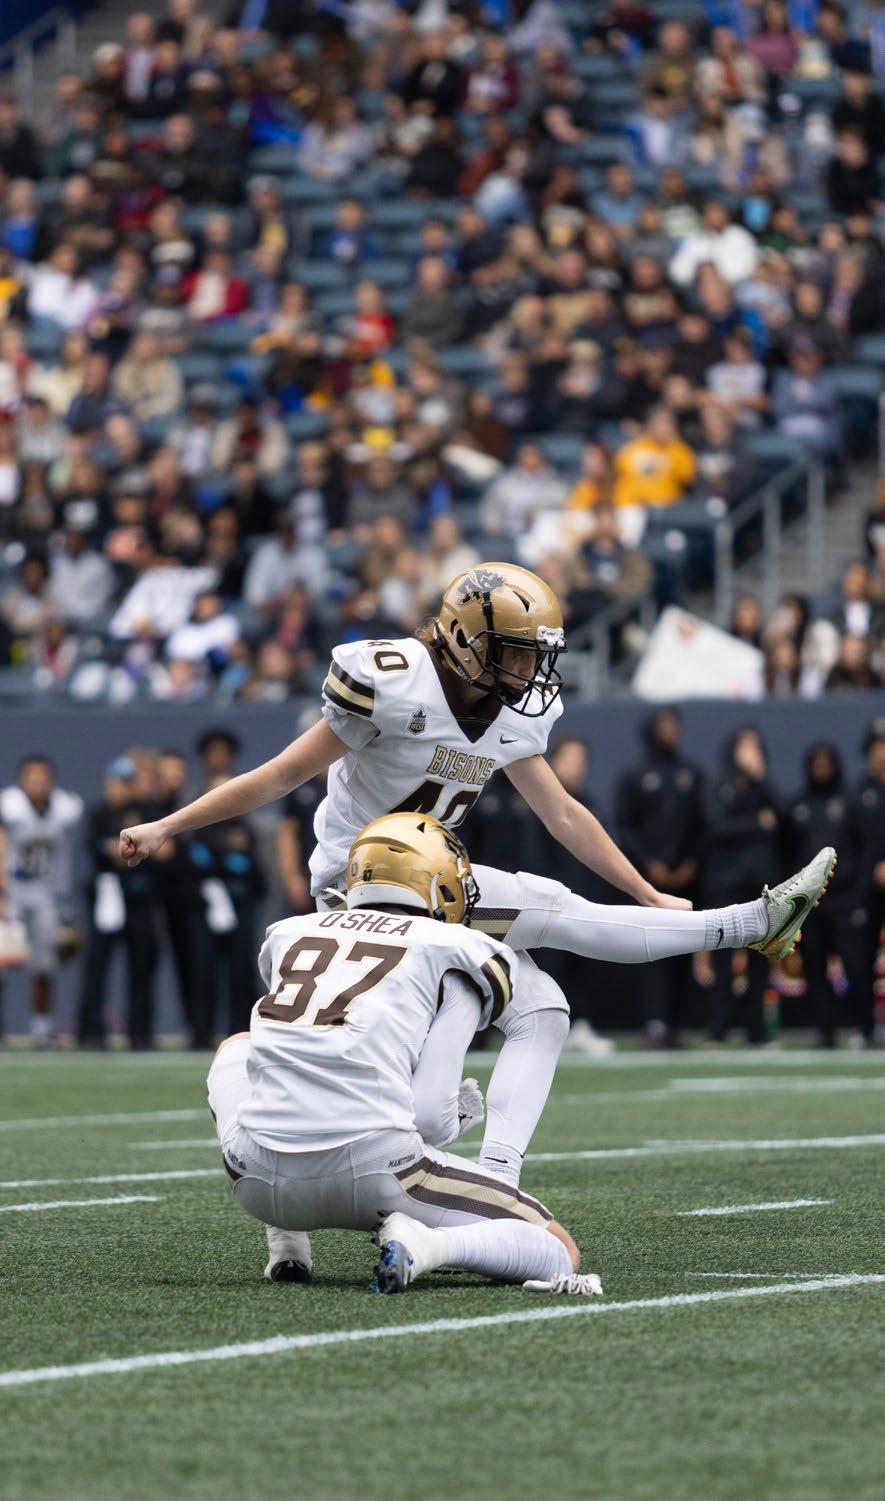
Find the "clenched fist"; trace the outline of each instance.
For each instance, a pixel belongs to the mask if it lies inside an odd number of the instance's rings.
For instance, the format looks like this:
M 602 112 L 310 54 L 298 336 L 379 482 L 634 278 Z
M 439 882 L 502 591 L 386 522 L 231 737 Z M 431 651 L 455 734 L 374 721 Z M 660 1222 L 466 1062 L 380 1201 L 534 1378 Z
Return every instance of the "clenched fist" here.
M 119 851 L 120 857 L 129 867 L 134 868 L 145 859 L 155 855 L 168 837 L 162 821 L 154 821 L 125 829 L 120 833 Z

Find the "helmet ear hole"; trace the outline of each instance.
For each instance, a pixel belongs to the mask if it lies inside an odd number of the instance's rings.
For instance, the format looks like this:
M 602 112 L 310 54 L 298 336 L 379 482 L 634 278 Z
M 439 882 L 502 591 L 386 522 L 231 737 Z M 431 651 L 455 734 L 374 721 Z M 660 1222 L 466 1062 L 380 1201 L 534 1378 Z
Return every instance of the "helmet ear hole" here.
M 459 623 L 454 633 L 457 644 L 461 649 L 466 649 L 468 644 L 462 628 Z
M 455 895 L 447 885 L 441 883 L 439 889 L 441 894 L 447 902 L 454 903 L 456 899 Z

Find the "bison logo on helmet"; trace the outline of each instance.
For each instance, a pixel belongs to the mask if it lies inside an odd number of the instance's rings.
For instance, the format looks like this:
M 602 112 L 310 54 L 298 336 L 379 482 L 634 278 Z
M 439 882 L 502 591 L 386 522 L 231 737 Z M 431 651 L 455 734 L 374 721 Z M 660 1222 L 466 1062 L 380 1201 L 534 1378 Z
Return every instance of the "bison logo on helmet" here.
M 477 568 L 467 574 L 458 587 L 456 596 L 459 603 L 465 604 L 474 600 L 481 600 L 484 594 L 502 586 L 505 582 L 503 576 L 491 569 Z

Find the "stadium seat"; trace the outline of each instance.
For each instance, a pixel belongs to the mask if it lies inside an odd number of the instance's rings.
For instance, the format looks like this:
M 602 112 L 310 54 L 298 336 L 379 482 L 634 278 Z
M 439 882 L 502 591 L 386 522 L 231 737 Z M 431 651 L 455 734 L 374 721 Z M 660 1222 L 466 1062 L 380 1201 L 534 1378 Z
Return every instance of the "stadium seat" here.
M 747 439 L 746 446 L 748 452 L 756 462 L 768 469 L 784 468 L 805 458 L 805 449 L 800 442 L 781 433 L 772 431 L 764 431 L 750 434 Z
M 203 325 L 197 336 L 197 342 L 205 348 L 231 353 L 238 352 L 247 352 L 255 333 L 253 328 L 236 319 L 231 319 Z
M 285 419 L 285 426 L 290 438 L 297 443 L 318 438 L 324 435 L 328 426 L 328 419 L 326 413 L 321 411 L 302 410 L 288 414 Z
M 632 154 L 629 142 L 622 136 L 607 135 L 609 136 L 594 136 L 585 141 L 579 148 L 580 162 L 584 164 L 596 164 L 608 166 L 616 162 L 630 162 Z
M 287 263 L 287 272 L 290 278 L 309 290 L 325 290 L 342 288 L 348 286 L 351 280 L 349 268 L 330 260 L 300 260 Z
M 486 375 L 489 370 L 488 359 L 482 351 L 468 346 L 456 346 L 441 353 L 440 362 L 447 374 L 461 378 Z
M 186 385 L 192 385 L 202 383 L 213 383 L 222 378 L 223 363 L 219 356 L 209 353 L 186 352 L 178 356 L 176 362 Z
M 314 204 L 337 204 L 341 196 L 340 186 L 322 179 L 312 178 L 305 175 L 293 173 L 289 176 L 281 177 L 279 186 L 282 203 L 299 206 L 310 206 L 312 210 Z M 290 173 L 294 162 L 290 162 Z
M 371 281 L 386 289 L 411 287 L 413 280 L 413 268 L 405 257 L 390 256 L 378 258 L 368 262 L 358 270 L 358 277 Z
M 559 471 L 567 474 L 576 472 L 580 467 L 586 440 L 579 434 L 561 433 L 541 435 L 538 441 L 551 464 Z
M 60 326 L 48 320 L 35 320 L 28 328 L 26 334 L 26 344 L 29 353 L 37 360 L 54 361 L 60 353 L 64 332 Z
M 296 169 L 297 153 L 295 145 L 290 143 L 262 147 L 249 154 L 248 167 L 250 174 L 268 174 L 284 176 Z
M 861 361 L 880 366 L 885 366 L 885 334 L 872 334 L 861 338 L 855 348 L 855 352 Z

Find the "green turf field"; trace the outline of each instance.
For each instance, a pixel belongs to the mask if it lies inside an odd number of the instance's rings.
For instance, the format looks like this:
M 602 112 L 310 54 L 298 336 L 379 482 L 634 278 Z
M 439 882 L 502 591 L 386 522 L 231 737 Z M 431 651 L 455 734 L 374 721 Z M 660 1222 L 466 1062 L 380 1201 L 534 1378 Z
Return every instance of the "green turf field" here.
M 605 1285 L 605 1301 L 539 1297 L 454 1275 L 434 1276 L 401 1298 L 381 1299 L 366 1292 L 373 1256 L 367 1238 L 329 1233 L 315 1237 L 315 1283 L 310 1289 L 263 1283 L 262 1233 L 229 1199 L 203 1106 L 204 1058 L 183 1054 L 112 1057 L 9 1055 L 0 1058 L 0 1491 L 1 1501 L 226 1501 L 310 1498 L 610 1498 L 615 1501 L 877 1498 L 882 1495 L 881 1384 L 885 1267 L 881 1253 L 885 1110 L 885 1060 L 872 1055 L 623 1054 L 601 1065 L 564 1062 L 522 1179 L 572 1230 Z M 170 1352 L 220 1352 L 213 1359 L 10 1382 L 10 1374 Z M 240 1353 L 237 1345 L 350 1330 L 350 1340 Z M 715 1216 L 688 1216 L 685 1211 L 803 1199 L 827 1203 Z M 69 1200 L 106 1201 L 58 1209 Z

